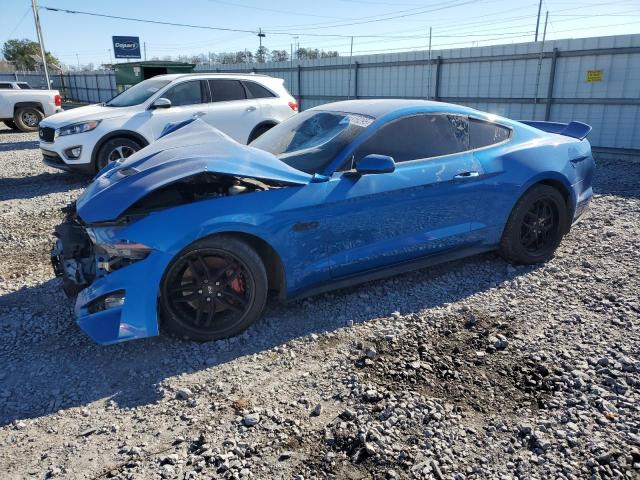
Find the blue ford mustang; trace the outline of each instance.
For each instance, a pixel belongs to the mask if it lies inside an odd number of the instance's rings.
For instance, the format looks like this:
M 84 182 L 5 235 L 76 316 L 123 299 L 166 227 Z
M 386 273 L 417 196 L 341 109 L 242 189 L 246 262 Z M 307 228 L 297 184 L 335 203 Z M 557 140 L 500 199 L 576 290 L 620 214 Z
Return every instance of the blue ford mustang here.
M 181 336 L 202 341 L 235 335 L 259 319 L 270 290 L 285 300 L 496 249 L 511 263 L 530 264 L 548 260 L 572 225 L 585 210 L 591 198 L 594 163 L 586 136 L 591 128 L 582 123 L 517 122 L 456 105 L 416 100 L 357 100 L 330 104 L 310 109 L 278 125 L 245 147 L 199 120 L 172 126 L 161 139 L 120 163 L 108 165 L 66 212 L 66 219 L 56 230 L 57 240 L 52 253 L 53 266 L 68 295 L 76 297 L 76 312 L 79 326 L 98 343 L 109 344 L 158 334 L 160 326 Z

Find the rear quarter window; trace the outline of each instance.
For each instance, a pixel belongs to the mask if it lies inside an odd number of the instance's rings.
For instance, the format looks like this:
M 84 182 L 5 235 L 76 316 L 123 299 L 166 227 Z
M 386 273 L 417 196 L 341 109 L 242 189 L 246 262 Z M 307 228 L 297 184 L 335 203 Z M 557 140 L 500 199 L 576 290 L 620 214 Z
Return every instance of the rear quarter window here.
M 493 123 L 472 118 L 469 118 L 469 141 L 471 149 L 476 149 L 500 143 L 508 139 L 510 135 L 510 130 L 503 126 Z
M 257 83 L 249 81 L 245 81 L 244 84 L 248 91 L 248 98 L 271 98 L 277 96 L 261 85 Z
M 9 83 L 0 83 L 0 89 L 12 89 L 12 85 Z

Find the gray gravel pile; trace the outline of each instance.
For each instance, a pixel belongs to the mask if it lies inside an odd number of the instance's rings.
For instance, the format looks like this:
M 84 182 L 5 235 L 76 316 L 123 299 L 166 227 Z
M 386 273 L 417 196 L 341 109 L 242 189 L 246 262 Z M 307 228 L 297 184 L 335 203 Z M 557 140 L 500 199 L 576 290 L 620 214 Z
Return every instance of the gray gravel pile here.
M 95 346 L 73 323 L 72 303 L 63 296 L 49 266 L 50 233 L 60 218 L 59 209 L 77 196 L 86 181 L 42 166 L 33 134 L 16 134 L 0 129 L 0 469 L 3 478 L 103 478 L 133 479 L 412 478 L 437 479 L 511 478 L 527 479 L 640 478 L 640 162 L 600 161 L 591 214 L 566 237 L 553 261 L 537 267 L 511 267 L 493 253 L 285 305 L 271 305 L 262 321 L 237 338 L 204 344 L 189 343 L 166 336 L 109 347 Z

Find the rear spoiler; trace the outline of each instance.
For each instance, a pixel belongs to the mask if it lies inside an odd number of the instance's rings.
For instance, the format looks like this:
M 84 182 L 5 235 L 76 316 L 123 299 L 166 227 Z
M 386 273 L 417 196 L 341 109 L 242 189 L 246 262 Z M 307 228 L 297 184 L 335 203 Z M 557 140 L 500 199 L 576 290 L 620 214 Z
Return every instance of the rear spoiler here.
M 591 126 L 581 122 L 573 121 L 567 124 L 565 123 L 542 121 L 521 121 L 519 122 L 549 133 L 553 133 L 571 137 L 582 140 L 587 136 L 592 129 Z

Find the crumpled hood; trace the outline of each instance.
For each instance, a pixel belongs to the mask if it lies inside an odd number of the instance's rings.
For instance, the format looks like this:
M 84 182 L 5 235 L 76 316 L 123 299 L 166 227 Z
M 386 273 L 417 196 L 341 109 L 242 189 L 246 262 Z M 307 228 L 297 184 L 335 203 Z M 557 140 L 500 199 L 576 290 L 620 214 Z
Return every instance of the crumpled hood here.
M 313 176 L 288 166 L 270 153 L 251 147 L 239 144 L 229 137 L 201 120 L 195 121 L 165 136 L 128 158 L 124 162 L 107 166 L 93 181 L 80 196 L 76 202 L 77 212 L 86 223 L 110 221 L 117 219 L 127 208 L 148 194 L 157 189 L 187 177 L 204 172 L 218 173 L 295 185 L 303 185 L 311 182 Z

